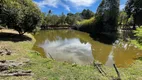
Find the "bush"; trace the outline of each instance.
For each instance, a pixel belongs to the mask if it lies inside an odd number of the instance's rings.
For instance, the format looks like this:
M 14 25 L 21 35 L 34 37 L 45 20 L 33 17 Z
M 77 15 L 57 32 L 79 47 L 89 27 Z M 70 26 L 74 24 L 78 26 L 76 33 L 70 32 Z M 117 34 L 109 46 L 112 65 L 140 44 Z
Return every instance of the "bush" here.
M 134 31 L 136 38 L 137 36 L 136 40 L 131 41 L 137 46 L 142 49 L 142 26 L 138 28 Z
M 91 17 L 93 18 L 83 20 L 79 22 L 78 20 L 77 25 L 79 26 L 77 26 L 79 30 L 84 31 L 90 33 L 94 30 L 92 28 L 94 27 L 95 17 Z
M 3 2 L 2 2 L 0 10 L 1 10 L 0 16 L 1 18 L 1 22 L 0 24 L 6 24 L 8 27 L 9 28 L 17 30 L 19 33 L 20 34 L 24 34 L 26 32 L 32 32 L 37 27 L 41 25 L 41 19 L 42 21 L 41 13 L 39 9 L 35 4 L 35 3 L 32 2 L 32 0 L 3 0 Z

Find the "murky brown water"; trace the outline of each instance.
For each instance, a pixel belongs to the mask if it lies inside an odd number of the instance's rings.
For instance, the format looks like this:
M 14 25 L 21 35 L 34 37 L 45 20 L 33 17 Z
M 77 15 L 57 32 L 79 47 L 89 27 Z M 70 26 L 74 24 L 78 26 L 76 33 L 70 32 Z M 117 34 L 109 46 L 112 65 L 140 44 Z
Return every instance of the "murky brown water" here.
M 128 44 L 125 44 L 121 43 L 114 46 L 101 43 L 97 41 L 94 41 L 89 35 L 89 34 L 82 32 L 71 30 L 49 30 L 47 31 L 40 31 L 39 34 L 35 35 L 36 40 L 37 40 L 33 48 L 35 50 L 40 52 L 43 57 L 50 57 L 50 54 L 55 60 L 60 61 L 65 61 L 73 63 L 82 64 L 89 64 L 93 62 L 94 60 L 94 59 L 99 61 L 104 64 L 110 66 L 114 63 L 119 67 L 125 67 L 132 63 L 136 57 L 142 56 L 142 51 L 139 50 Z

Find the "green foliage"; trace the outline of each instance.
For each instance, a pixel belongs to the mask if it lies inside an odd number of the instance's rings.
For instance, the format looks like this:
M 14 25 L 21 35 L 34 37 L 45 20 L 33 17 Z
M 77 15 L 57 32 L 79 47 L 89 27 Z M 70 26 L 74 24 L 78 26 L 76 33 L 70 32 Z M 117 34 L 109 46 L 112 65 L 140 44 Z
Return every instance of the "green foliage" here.
M 51 15 L 49 19 L 50 19 L 48 23 L 48 24 L 52 25 L 56 25 L 60 23 L 58 23 L 60 18 L 56 15 Z
M 68 13 L 66 19 L 65 20 L 67 24 L 71 25 L 75 24 L 76 20 L 74 19 L 76 19 L 73 13 Z
M 138 38 L 132 42 L 137 46 L 142 49 L 142 26 L 138 28 L 134 31 L 136 37 Z
M 135 32 L 135 36 L 139 37 L 138 38 L 138 42 L 142 44 L 142 25 L 139 29 L 138 27 L 137 30 Z
M 72 26 L 77 24 L 78 21 L 82 21 L 84 19 L 89 19 L 94 16 L 94 13 L 88 9 L 86 11 L 85 9 L 81 12 L 83 13 L 78 13 L 72 14 L 74 13 L 69 13 L 66 15 L 63 13 L 60 15 L 59 16 L 54 14 L 51 14 L 51 10 L 50 9 L 47 15 L 44 13 L 42 15 L 44 19 L 43 20 L 42 27 L 46 27 L 50 25 L 58 26 L 59 25 L 68 25 Z
M 18 34 L 24 34 L 26 32 L 31 32 L 35 29 L 41 25 L 41 19 L 42 21 L 41 13 L 39 9 L 35 4 L 35 3 L 32 2 L 32 0 L 4 0 L 4 1 L 1 5 L 3 6 L 0 8 L 1 12 L 0 16 L 1 20 L 1 24 L 5 24 L 9 27 L 7 28 L 11 28 L 16 30 L 20 33 Z
M 134 25 L 134 29 L 135 27 L 135 25 L 142 25 L 141 20 L 142 22 L 142 8 L 141 10 L 142 6 L 141 3 L 142 5 L 142 0 L 128 0 L 126 4 L 125 10 L 128 16 L 129 19 L 132 15 L 134 23 L 133 22 Z
M 89 19 L 94 16 L 94 13 L 88 9 L 86 9 L 88 10 L 84 9 L 81 14 L 81 15 L 83 18 L 84 19 Z
M 128 17 L 128 22 L 126 23 L 130 26 L 134 24 L 133 18 L 132 15 L 129 19 Z
M 41 15 L 43 16 L 43 20 L 42 27 L 46 27 L 52 25 L 56 26 L 63 25 L 70 25 L 71 26 L 77 23 L 77 21 L 81 21 L 82 20 L 81 15 L 81 13 L 77 13 L 73 14 L 74 13 L 68 13 L 66 16 L 63 12 L 61 15 L 57 15 L 49 13 L 47 15 L 44 13 Z M 50 12 L 50 11 L 49 10 L 49 12 Z
M 117 30 L 118 17 L 119 11 L 119 0 L 102 0 L 102 1 L 97 10 L 96 16 L 95 31 L 99 32 L 97 33 L 107 32 L 108 33 L 109 32 L 110 33 L 118 31 Z
M 89 19 L 85 19 L 81 21 L 79 21 L 76 23 L 79 25 L 86 25 L 91 24 L 95 21 L 95 17 L 93 17 Z
M 70 13 L 68 13 L 66 19 L 65 18 L 66 23 L 72 26 L 72 25 L 77 24 L 77 22 L 82 20 L 81 15 L 80 13 L 74 13 L 76 14 Z
M 77 28 L 82 31 L 89 32 L 87 33 L 92 33 L 93 31 L 94 24 L 95 20 L 95 17 L 93 17 L 89 19 L 85 19 L 77 22 L 77 26 L 78 24 Z
M 74 16 L 75 16 L 75 20 L 78 21 L 82 21 L 83 20 L 81 16 L 81 13 L 75 13 Z
M 60 16 L 54 14 L 48 13 L 47 16 L 44 12 L 43 15 L 43 19 L 42 28 L 43 26 L 46 27 L 53 25 L 52 26 L 64 25 L 65 23 L 66 16 L 65 16 L 63 12 Z
M 65 23 L 66 15 L 65 17 L 64 13 L 62 13 L 58 22 L 62 25 L 66 24 Z
M 48 18 L 47 18 L 45 13 L 42 13 L 42 16 L 43 20 L 42 18 L 42 23 L 41 28 L 43 26 L 47 26 Z
M 118 24 L 121 25 L 127 24 L 127 15 L 125 11 L 121 11 L 119 14 L 118 22 L 119 20 Z

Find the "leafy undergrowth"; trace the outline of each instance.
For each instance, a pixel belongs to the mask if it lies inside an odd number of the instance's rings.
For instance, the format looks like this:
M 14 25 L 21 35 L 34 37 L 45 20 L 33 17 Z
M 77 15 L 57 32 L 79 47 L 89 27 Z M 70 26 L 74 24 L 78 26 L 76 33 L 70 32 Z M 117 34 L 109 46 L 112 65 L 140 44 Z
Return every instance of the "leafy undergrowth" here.
M 134 31 L 136 38 L 137 36 L 136 40 L 132 40 L 132 43 L 138 47 L 138 48 L 142 49 L 142 26 L 138 28 Z
M 80 25 L 86 25 L 91 24 L 95 21 L 95 17 L 92 17 L 92 18 L 80 21 L 80 23 L 78 20 L 77 24 Z
M 35 41 L 33 40 L 31 41 L 14 42 L 10 41 L 0 41 L 0 47 L 4 47 L 9 49 L 13 51 L 14 54 L 13 54 L 9 56 L 0 56 L 0 60 L 14 60 L 21 61 L 26 59 L 30 59 L 30 63 L 29 61 L 26 65 L 22 66 L 19 66 L 19 67 L 15 69 L 30 70 L 35 74 L 33 76 L 13 77 L 0 77 L 0 80 L 108 80 L 112 79 L 112 75 L 114 77 L 118 76 L 117 75 L 114 69 L 115 68 L 111 68 L 104 66 L 102 66 L 103 70 L 107 73 L 107 76 L 102 76 L 98 71 L 93 65 L 88 65 L 84 66 L 75 64 L 70 64 L 66 62 L 60 62 L 46 58 L 42 58 L 37 52 L 31 50 L 33 45 Z M 120 77 L 121 75 L 122 80 L 142 80 L 142 62 L 141 58 L 140 58 L 136 60 L 134 64 L 133 64 L 128 68 L 118 68 L 118 69 L 120 73 Z
M 81 21 L 78 21 L 77 23 L 77 27 L 76 25 L 77 30 L 84 31 L 85 32 L 92 33 L 94 31 L 92 31 L 94 28 L 95 17 L 93 17 L 89 19 L 85 19 Z

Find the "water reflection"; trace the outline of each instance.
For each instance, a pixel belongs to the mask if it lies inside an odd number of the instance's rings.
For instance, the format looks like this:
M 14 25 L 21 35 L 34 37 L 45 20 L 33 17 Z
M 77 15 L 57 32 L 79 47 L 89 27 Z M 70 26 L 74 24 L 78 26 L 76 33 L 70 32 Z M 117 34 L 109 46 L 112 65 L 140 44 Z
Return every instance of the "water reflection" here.
M 108 59 L 105 64 L 106 66 L 113 67 L 114 62 L 115 63 L 113 58 L 114 56 L 113 57 L 114 49 L 115 46 L 113 46 L 111 51 L 108 57 Z
M 93 59 L 91 47 L 91 44 L 89 43 L 82 43 L 81 44 L 80 39 L 76 38 L 70 39 L 61 39 L 61 37 L 58 37 L 58 39 L 54 41 L 51 41 L 47 40 L 43 43 L 39 45 L 42 49 L 43 48 L 46 54 L 46 56 L 52 56 L 52 58 L 54 58 L 56 60 L 64 61 L 80 64 L 87 64 L 92 63 Z
M 97 60 L 104 64 L 111 66 L 114 61 L 118 67 L 127 67 L 127 65 L 133 63 L 135 57 L 136 58 L 142 56 L 142 51 L 136 48 L 129 44 L 122 43 L 118 41 L 114 44 L 118 44 L 116 45 L 109 45 L 101 43 L 97 41 L 94 41 L 89 35 L 89 34 L 82 32 L 71 30 L 49 30 L 47 31 L 40 31 L 39 34 L 35 35 L 36 42 L 33 48 L 35 50 L 39 51 L 43 57 L 49 56 L 48 53 L 50 53 L 54 59 L 58 60 L 59 61 L 63 61 L 74 62 L 80 64 L 88 64 L 93 61 L 93 57 L 96 61 Z

